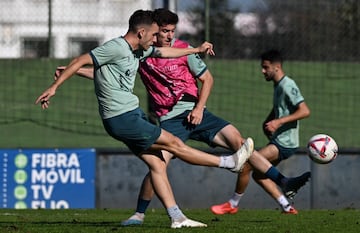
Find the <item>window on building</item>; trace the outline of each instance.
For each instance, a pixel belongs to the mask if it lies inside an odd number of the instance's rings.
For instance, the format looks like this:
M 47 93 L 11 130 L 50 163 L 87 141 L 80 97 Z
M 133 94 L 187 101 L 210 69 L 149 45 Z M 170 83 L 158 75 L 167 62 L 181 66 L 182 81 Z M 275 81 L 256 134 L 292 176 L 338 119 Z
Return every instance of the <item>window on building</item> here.
M 23 42 L 22 57 L 27 58 L 33 58 L 48 57 L 49 55 L 48 41 L 47 38 L 23 38 Z
M 75 57 L 88 52 L 98 46 L 99 46 L 99 42 L 98 39 L 94 38 L 70 38 L 69 49 L 70 50 L 69 53 L 70 57 Z

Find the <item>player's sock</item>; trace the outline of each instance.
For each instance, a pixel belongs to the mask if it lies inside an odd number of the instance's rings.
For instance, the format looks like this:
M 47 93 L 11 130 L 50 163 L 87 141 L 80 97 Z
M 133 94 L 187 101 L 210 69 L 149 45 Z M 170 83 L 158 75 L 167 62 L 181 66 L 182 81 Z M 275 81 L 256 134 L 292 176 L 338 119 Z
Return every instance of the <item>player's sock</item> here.
M 167 212 L 173 223 L 174 222 L 181 222 L 185 220 L 186 218 L 186 216 L 185 216 L 177 205 L 174 206 L 169 208 L 167 208 Z
M 244 194 L 245 193 L 241 193 L 241 194 L 235 192 L 230 199 L 229 202 L 230 203 L 232 207 L 238 207 L 239 203 L 241 199 Z
M 235 163 L 234 159 L 232 155 L 228 156 L 220 156 L 220 163 L 219 167 L 222 168 L 233 168 L 235 167 Z
M 265 174 L 265 175 L 273 181 L 279 186 L 281 187 L 285 185 L 288 179 L 283 175 L 273 166 L 271 166 Z
M 141 198 L 138 198 L 136 210 L 136 212 L 141 213 L 145 213 L 147 208 L 148 208 L 149 204 L 150 204 L 151 200 L 145 200 Z
M 289 212 L 288 211 L 290 210 L 291 206 L 289 202 L 285 196 L 283 195 L 282 195 L 278 198 L 277 199 L 277 200 L 280 206 L 282 207 L 283 211 Z

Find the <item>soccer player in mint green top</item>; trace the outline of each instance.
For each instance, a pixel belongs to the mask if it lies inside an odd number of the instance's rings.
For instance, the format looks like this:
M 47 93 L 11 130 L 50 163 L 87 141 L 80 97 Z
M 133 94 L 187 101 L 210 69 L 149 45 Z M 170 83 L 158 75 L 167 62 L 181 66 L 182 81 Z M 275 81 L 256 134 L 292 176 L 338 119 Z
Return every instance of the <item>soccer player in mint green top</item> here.
M 295 112 L 299 105 L 305 101 L 299 89 L 294 81 L 285 75 L 279 81 L 274 84 L 274 92 L 273 101 L 274 105 L 273 107 L 273 111 L 275 115 L 274 119 L 282 118 L 291 114 Z M 288 148 L 299 148 L 299 120 L 294 121 L 288 122 L 283 124 L 272 134 L 270 139 L 275 143 L 283 147 Z M 267 130 L 271 132 L 270 123 Z
M 212 44 L 207 42 L 196 48 L 160 48 L 152 47 L 159 29 L 152 11 L 137 10 L 129 19 L 129 30 L 124 36 L 111 40 L 87 53 L 74 58 L 61 74 L 55 79 L 54 83 L 37 98 L 35 104 L 41 103 L 42 109 L 48 109 L 50 97 L 54 96 L 59 86 L 84 66 L 91 65 L 94 70 L 94 84 L 99 107 L 99 111 L 104 127 L 110 136 L 125 143 L 131 151 L 145 162 L 149 168 L 154 189 L 166 209 L 171 220 L 171 228 L 192 227 L 206 227 L 206 224 L 189 219 L 184 215 L 177 205 L 165 169 L 166 165 L 161 150 L 169 151 L 181 159 L 192 164 L 225 168 L 238 173 L 252 153 L 254 145 L 251 139 L 232 155 L 219 157 L 192 148 L 184 144 L 181 140 L 165 130 L 149 122 L 138 104 L 138 98 L 133 94 L 133 90 L 136 74 L 140 60 L 148 56 L 161 57 L 179 57 L 191 54 L 205 52 L 214 56 Z
M 270 141 L 268 145 L 260 149 L 258 152 L 271 162 L 275 166 L 295 153 L 299 145 L 299 120 L 310 116 L 310 111 L 298 87 L 294 81 L 285 75 L 282 65 L 283 59 L 279 51 L 275 50 L 271 50 L 262 54 L 261 61 L 262 72 L 266 80 L 274 82 L 273 108 L 266 119 L 263 126 L 264 132 Z M 212 212 L 216 214 L 237 213 L 239 203 L 244 193 L 249 181 L 249 174 L 252 168 L 247 164 L 239 175 L 236 187 L 235 192 L 228 202 L 219 205 L 215 205 L 211 207 Z M 254 180 L 268 193 L 276 200 L 282 209 L 282 213 L 289 214 L 297 214 L 298 212 L 289 202 L 282 192 L 276 186 L 273 182 L 258 171 L 254 170 L 253 175 Z M 286 196 L 292 199 L 296 192 L 290 192 Z

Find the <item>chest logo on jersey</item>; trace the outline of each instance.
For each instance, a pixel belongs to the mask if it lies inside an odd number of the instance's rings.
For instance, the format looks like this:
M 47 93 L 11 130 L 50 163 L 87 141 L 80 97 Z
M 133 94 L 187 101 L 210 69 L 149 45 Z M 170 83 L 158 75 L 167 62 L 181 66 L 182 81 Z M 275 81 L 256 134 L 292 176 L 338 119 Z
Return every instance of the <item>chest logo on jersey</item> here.
M 173 64 L 175 65 L 164 66 L 162 69 L 163 72 L 171 72 L 177 70 L 178 66 L 178 65 Z

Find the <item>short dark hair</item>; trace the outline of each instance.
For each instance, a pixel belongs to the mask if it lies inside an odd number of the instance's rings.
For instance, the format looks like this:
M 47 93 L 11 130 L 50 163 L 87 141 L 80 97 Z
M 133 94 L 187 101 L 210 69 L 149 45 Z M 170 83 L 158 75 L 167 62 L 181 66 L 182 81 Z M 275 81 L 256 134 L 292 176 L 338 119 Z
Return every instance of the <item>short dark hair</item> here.
M 283 62 L 283 58 L 281 52 L 277 50 L 273 49 L 271 50 L 269 50 L 261 54 L 261 59 L 262 61 L 266 60 L 272 62 L 270 63 L 277 62 L 278 62 L 282 64 Z
M 137 10 L 130 16 L 129 23 L 129 31 L 135 32 L 137 31 L 139 26 L 142 25 L 151 25 L 155 22 L 154 17 L 153 11 L 147 10 Z
M 159 26 L 164 26 L 169 24 L 174 25 L 176 25 L 177 24 L 179 20 L 178 15 L 174 13 L 167 9 L 163 8 L 159 8 L 154 10 L 154 18 L 158 25 Z

